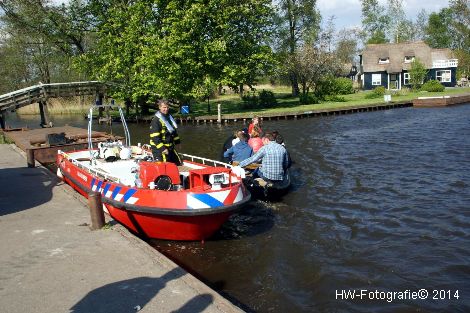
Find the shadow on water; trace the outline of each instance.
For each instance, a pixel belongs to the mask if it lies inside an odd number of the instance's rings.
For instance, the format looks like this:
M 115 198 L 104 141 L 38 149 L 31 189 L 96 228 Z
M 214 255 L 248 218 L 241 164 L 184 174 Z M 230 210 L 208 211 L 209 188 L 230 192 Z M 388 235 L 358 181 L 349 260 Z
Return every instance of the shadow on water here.
M 271 207 L 265 202 L 258 200 L 249 202 L 248 206 L 230 217 L 228 221 L 210 238 L 211 241 L 215 241 L 239 239 L 245 237 L 252 237 L 269 231 L 274 225 L 274 213 Z
M 59 181 L 49 174 L 46 169 L 40 168 L 33 169 L 25 167 L 20 168 L 8 168 L 0 169 L 0 187 L 1 191 L 0 196 L 0 216 L 14 213 L 33 208 L 49 201 L 52 197 L 52 190 Z M 23 196 L 27 193 L 27 197 Z
M 69 310 L 74 313 L 87 313 L 91 312 L 98 313 L 106 313 L 110 312 L 119 313 L 123 313 L 134 312 L 144 308 L 170 281 L 177 279 L 183 276 L 185 272 L 178 268 L 176 268 L 159 277 L 140 277 L 111 283 L 93 290 L 84 297 Z M 213 296 L 209 294 L 201 294 L 191 299 L 178 309 L 172 312 L 184 313 L 189 312 L 203 312 L 213 301 Z

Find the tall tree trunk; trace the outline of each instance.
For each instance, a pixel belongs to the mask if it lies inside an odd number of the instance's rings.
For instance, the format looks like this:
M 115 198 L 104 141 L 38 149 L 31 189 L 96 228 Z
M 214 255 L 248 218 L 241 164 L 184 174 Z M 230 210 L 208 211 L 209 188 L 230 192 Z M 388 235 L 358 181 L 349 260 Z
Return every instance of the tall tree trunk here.
M 294 12 L 294 4 L 290 2 L 288 8 L 289 30 L 289 52 L 291 56 L 295 56 L 294 55 L 296 51 L 296 26 L 297 24 L 296 15 Z M 292 96 L 296 97 L 300 94 L 298 83 L 298 78 L 296 73 L 295 72 L 291 72 L 289 76 L 291 84 Z
M 126 98 L 125 101 L 125 107 L 126 113 L 126 117 L 130 115 L 130 108 L 132 104 L 131 100 L 128 98 Z
M 298 84 L 298 79 L 296 74 L 292 72 L 290 75 L 290 80 L 291 84 L 292 94 L 293 97 L 297 97 L 300 93 L 299 87 Z
M 141 109 L 140 110 L 142 115 L 148 115 L 150 114 L 149 110 L 149 106 L 146 103 L 146 97 L 140 97 L 139 100 L 139 105 Z
M 242 98 L 244 94 L 244 88 L 243 86 L 245 85 L 241 84 L 240 83 L 239 88 L 240 98 Z

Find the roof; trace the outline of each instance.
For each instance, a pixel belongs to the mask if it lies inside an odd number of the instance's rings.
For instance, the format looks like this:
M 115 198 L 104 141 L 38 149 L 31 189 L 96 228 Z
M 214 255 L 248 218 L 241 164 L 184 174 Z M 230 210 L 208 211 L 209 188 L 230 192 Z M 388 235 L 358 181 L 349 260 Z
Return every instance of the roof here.
M 418 41 L 416 42 L 409 42 L 393 44 L 371 44 L 367 45 L 362 54 L 363 72 L 377 72 L 386 71 L 389 73 L 393 73 L 402 72 L 402 70 L 407 70 L 411 68 L 411 63 L 404 63 L 405 56 L 418 58 L 429 70 L 433 67 L 433 62 L 439 60 L 447 60 L 452 58 L 454 53 L 449 49 L 432 49 L 424 41 Z M 380 58 L 386 58 L 389 57 L 389 63 L 381 64 L 378 62 Z

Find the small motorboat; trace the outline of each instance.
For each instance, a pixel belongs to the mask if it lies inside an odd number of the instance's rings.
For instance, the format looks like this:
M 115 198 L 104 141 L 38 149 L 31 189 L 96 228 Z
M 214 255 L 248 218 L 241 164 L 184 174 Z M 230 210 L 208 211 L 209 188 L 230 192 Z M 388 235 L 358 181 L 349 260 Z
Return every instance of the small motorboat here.
M 269 180 L 267 181 L 262 178 L 258 177 L 253 177 L 253 172 L 260 166 L 256 162 L 243 168 L 245 172 L 243 182 L 254 198 L 257 198 L 271 200 L 276 200 L 278 199 L 287 193 L 291 185 L 291 180 L 289 170 L 288 168 L 285 172 L 284 179 L 281 181 L 275 181 Z M 234 165 L 233 170 L 238 173 L 240 173 L 238 162 L 233 162 L 232 165 Z
M 181 167 L 165 162 L 152 162 L 151 152 L 143 146 L 132 146 L 127 126 L 121 108 L 114 105 L 102 105 L 90 107 L 88 131 L 91 135 L 93 109 L 106 106 L 118 108 L 125 134 L 125 143 L 119 142 L 100 143 L 98 147 L 93 147 L 90 135 L 88 149 L 74 152 L 59 151 L 57 156 L 58 176 L 85 197 L 94 192 L 100 193 L 104 209 L 117 221 L 135 233 L 145 237 L 173 240 L 204 240 L 216 232 L 227 219 L 250 200 L 251 195 L 244 185 L 242 174 L 233 172 L 230 165 L 209 159 L 180 153 L 184 161 Z
M 253 197 L 258 198 L 270 200 L 277 200 L 288 192 L 291 184 L 291 180 L 289 170 L 287 170 L 284 177 L 283 181 L 273 181 L 269 180 L 267 181 L 262 178 L 253 178 L 249 173 L 243 180 L 243 181 L 248 190 L 252 193 Z

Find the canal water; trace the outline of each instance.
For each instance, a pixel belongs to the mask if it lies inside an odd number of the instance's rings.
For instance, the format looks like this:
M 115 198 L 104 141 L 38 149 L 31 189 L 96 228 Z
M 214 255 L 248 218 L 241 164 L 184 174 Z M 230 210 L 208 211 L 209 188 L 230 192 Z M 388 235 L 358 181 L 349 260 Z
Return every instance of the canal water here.
M 405 312 L 425 311 L 470 312 L 470 104 L 454 107 L 421 109 L 407 108 L 339 116 L 265 122 L 263 130 L 279 130 L 285 138 L 287 147 L 294 161 L 292 170 L 293 184 L 292 191 L 279 202 L 252 201 L 245 209 L 231 218 L 213 238 L 204 242 L 180 242 L 152 240 L 152 245 L 248 311 L 263 312 Z M 180 125 L 183 152 L 218 159 L 222 144 L 228 135 L 241 124 L 223 126 L 209 124 L 205 125 Z M 130 124 L 134 141 L 147 142 L 148 124 Z M 86 127 L 83 118 L 55 117 L 56 126 L 65 124 Z M 13 117 L 8 120 L 12 124 L 37 124 L 38 118 L 28 120 Z M 101 126 L 101 130 L 109 131 L 108 126 Z

